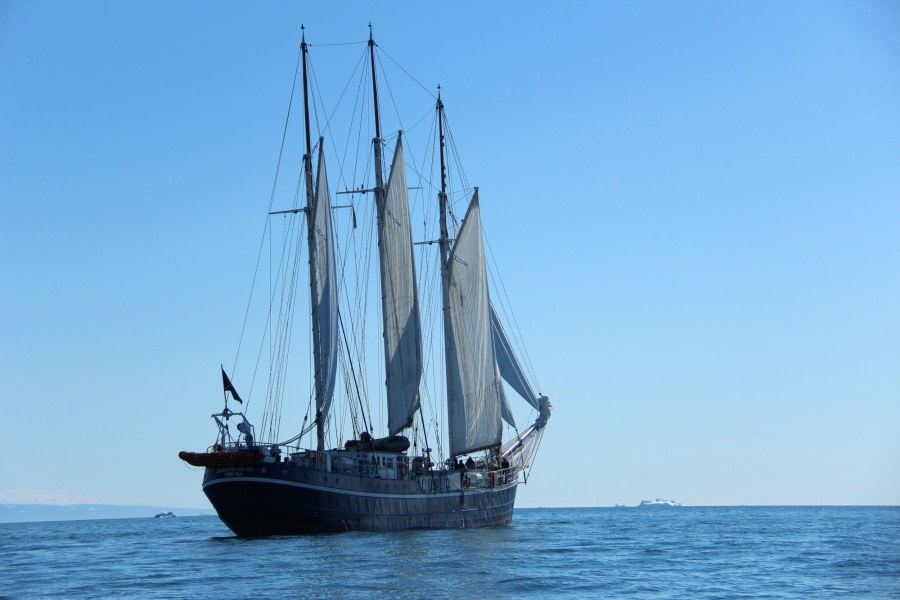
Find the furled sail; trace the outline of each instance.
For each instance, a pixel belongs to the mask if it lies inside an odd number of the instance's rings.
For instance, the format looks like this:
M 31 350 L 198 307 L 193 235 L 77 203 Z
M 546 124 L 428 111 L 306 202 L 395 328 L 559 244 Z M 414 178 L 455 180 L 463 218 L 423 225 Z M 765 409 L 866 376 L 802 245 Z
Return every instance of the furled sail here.
M 423 369 L 422 345 L 407 184 L 401 139 L 398 135 L 389 181 L 378 207 L 379 248 L 380 254 L 388 410 L 388 426 L 390 434 L 394 435 L 411 424 L 412 418 L 419 406 L 419 385 Z
M 499 445 L 502 433 L 501 412 L 502 386 L 493 346 L 489 298 L 478 194 L 476 189 L 455 243 L 447 269 L 449 293 L 450 330 L 444 332 L 451 347 L 447 359 L 450 454 L 454 456 Z
M 536 409 L 539 409 L 539 400 L 533 391 L 515 354 L 505 331 L 493 306 L 491 306 L 491 319 L 493 343 L 496 355 L 497 362 L 501 377 L 523 398 Z
M 314 227 L 313 242 L 310 246 L 310 259 L 314 269 L 312 296 L 313 304 L 312 308 L 315 372 L 316 407 L 323 416 L 327 414 L 333 398 L 337 364 L 338 323 L 337 284 L 335 265 L 334 238 L 331 217 L 331 209 L 324 156 L 324 152 L 320 149 L 318 169 L 312 213 L 309 217 Z

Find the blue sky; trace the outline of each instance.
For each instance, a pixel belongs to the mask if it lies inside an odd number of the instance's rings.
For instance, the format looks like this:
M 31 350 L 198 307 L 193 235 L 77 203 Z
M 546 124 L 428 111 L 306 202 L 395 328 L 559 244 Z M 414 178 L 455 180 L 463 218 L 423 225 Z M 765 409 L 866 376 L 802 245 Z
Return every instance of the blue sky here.
M 900 504 L 900 9 L 891 2 L 531 2 L 427 3 L 334 3 L 29 2 L 6 0 L 0 6 L 0 376 L 4 393 L 0 501 L 96 502 L 204 506 L 199 472 L 181 465 L 176 452 L 212 443 L 210 413 L 220 407 L 218 364 L 233 361 L 279 146 L 302 22 L 321 43 L 365 40 L 369 20 L 382 47 L 425 84 L 441 83 L 469 180 L 480 187 L 485 227 L 541 385 L 557 407 L 528 484 L 519 489 L 519 506 L 633 505 L 643 498 L 673 497 L 687 504 Z

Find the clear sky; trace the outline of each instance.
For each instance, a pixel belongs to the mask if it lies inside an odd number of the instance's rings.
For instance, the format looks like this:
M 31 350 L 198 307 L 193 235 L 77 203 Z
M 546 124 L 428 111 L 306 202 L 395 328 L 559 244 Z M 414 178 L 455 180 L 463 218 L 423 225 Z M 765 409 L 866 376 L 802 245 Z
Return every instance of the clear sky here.
M 233 361 L 272 182 L 302 22 L 315 42 L 365 40 L 371 20 L 381 47 L 427 85 L 443 84 L 468 178 L 481 189 L 485 225 L 543 390 L 556 408 L 528 485 L 520 487 L 518 506 L 601 506 L 667 496 L 689 504 L 900 504 L 900 8 L 896 2 L 274 2 L 68 2 L 0 1 L 0 447 L 0 501 L 205 506 L 200 473 L 181 464 L 177 451 L 204 448 L 214 440 L 210 414 L 222 404 L 218 365 Z

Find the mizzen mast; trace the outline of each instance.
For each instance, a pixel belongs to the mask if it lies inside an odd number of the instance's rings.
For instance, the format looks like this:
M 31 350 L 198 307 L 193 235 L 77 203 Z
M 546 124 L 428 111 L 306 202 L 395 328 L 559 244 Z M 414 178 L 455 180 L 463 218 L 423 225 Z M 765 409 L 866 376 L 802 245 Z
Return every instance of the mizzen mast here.
M 371 22 L 369 24 L 370 37 L 368 41 L 374 109 L 375 136 L 373 142 L 375 177 L 375 186 L 374 191 L 377 219 L 382 221 L 382 213 L 381 208 L 384 203 L 385 190 L 383 178 L 383 144 L 381 129 L 375 57 L 375 43 L 373 37 Z M 388 323 L 387 310 L 385 306 L 386 275 L 384 261 L 380 259 L 379 264 L 380 275 L 382 312 L 382 332 L 384 343 L 384 351 L 386 370 L 389 369 L 390 357 L 390 350 L 385 332 L 387 331 Z M 382 223 L 379 222 L 377 228 L 379 254 L 385 246 Z
M 301 24 L 302 38 L 301 44 L 304 111 L 305 153 L 303 157 L 306 189 L 306 205 L 308 248 L 313 249 L 315 242 L 315 226 L 313 220 L 313 212 L 315 203 L 313 177 L 309 108 L 307 63 L 308 59 L 308 46 L 305 40 L 305 27 Z M 317 438 L 317 451 L 322 452 L 325 448 L 324 438 L 325 434 L 324 412 L 322 408 L 322 400 L 316 397 L 316 414 L 315 419 Z M 317 271 L 312 252 L 309 252 L 309 261 L 311 304 L 312 310 L 316 311 L 316 281 Z M 313 336 L 314 352 L 318 353 L 320 342 L 320 330 L 315 325 L 317 319 L 313 318 Z M 322 375 L 319 371 L 319 361 L 314 361 L 316 369 L 315 375 L 317 391 L 320 386 L 318 382 Z
M 316 413 L 315 420 L 317 439 L 317 453 L 325 451 L 325 421 L 333 398 L 336 369 L 337 301 L 331 210 L 323 150 L 323 138 L 319 137 L 319 156 L 318 173 L 314 183 L 312 160 L 311 131 L 308 84 L 308 48 L 304 32 L 301 45 L 303 82 L 305 139 L 304 170 L 306 189 L 306 205 L 303 211 L 306 215 L 309 258 L 311 322 L 312 327 Z

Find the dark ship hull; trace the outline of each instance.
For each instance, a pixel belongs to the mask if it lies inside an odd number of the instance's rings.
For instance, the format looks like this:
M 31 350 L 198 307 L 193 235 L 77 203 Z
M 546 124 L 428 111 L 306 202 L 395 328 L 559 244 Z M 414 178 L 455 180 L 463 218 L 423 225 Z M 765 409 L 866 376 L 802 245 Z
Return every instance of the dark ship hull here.
M 518 477 L 511 477 L 505 482 L 498 472 L 472 474 L 456 471 L 432 471 L 414 478 L 396 479 L 348 475 L 287 463 L 257 463 L 251 466 L 206 468 L 203 489 L 224 524 L 239 536 L 254 536 L 359 530 L 371 531 L 502 526 L 511 523 Z

